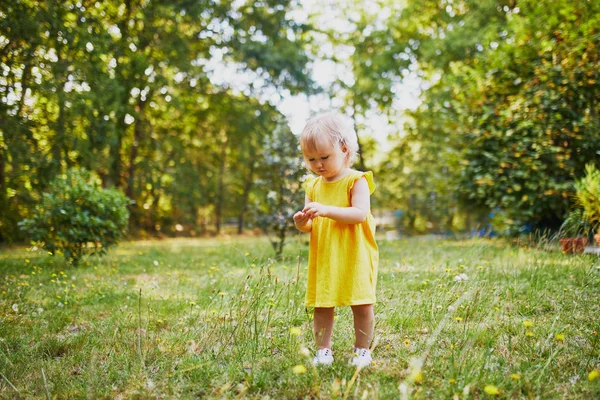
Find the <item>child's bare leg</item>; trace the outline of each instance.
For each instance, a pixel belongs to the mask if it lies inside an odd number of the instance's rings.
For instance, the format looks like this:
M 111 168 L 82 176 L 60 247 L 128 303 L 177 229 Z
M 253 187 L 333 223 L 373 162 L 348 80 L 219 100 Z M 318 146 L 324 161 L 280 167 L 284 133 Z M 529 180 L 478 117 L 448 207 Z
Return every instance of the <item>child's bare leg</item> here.
M 355 343 L 355 348 L 364 348 L 368 349 L 372 339 L 374 330 L 374 313 L 373 304 L 369 304 L 365 305 L 361 305 L 351 306 L 354 315 Z
M 326 348 L 331 349 L 331 341 L 332 333 L 334 322 L 334 308 L 314 308 L 314 329 L 316 344 L 318 349 L 322 349 Z

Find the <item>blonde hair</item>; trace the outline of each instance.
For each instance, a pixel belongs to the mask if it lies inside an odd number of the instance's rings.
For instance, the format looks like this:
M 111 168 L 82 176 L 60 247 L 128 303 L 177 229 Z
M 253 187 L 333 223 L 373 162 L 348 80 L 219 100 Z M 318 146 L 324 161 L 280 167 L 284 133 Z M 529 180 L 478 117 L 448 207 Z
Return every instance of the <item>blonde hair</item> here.
M 316 149 L 318 139 L 323 138 L 327 139 L 331 145 L 343 147 L 347 148 L 347 158 L 348 166 L 350 166 L 357 160 L 359 147 L 356 133 L 353 126 L 352 122 L 345 117 L 337 113 L 331 112 L 317 115 L 310 119 L 306 124 L 300 136 L 300 143 L 302 151 L 306 149 Z

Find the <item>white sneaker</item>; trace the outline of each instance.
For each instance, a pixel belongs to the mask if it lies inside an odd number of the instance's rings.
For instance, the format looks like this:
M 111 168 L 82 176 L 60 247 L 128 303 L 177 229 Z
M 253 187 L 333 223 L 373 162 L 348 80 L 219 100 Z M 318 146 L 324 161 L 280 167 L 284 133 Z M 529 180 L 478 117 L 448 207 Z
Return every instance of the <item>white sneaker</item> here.
M 366 367 L 370 365 L 372 361 L 371 351 L 368 349 L 364 349 L 358 348 L 354 349 L 352 361 L 351 360 L 352 365 L 362 368 Z
M 316 354 L 316 355 L 313 360 L 313 365 L 328 365 L 332 364 L 333 360 L 332 352 L 330 349 L 326 348 L 324 349 L 319 349 Z

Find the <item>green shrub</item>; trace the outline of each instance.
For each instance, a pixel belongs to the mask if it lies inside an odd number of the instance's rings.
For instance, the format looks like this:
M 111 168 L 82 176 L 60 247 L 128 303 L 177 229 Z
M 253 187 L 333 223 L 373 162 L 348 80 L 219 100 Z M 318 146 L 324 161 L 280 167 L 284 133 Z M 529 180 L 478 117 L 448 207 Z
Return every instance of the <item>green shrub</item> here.
M 595 165 L 590 163 L 586 165 L 586 173 L 584 177 L 575 181 L 576 195 L 576 202 L 583 210 L 583 217 L 593 224 L 600 224 L 600 170 L 595 167 Z
M 123 236 L 126 230 L 129 214 L 127 209 L 128 199 L 124 194 L 115 189 L 102 189 L 99 180 L 83 169 L 71 169 L 64 175 L 58 177 L 52 182 L 49 192 L 44 194 L 41 201 L 30 218 L 23 220 L 18 224 L 34 243 L 41 245 L 52 254 L 62 253 L 69 262 L 76 264 L 84 254 L 103 253 L 111 246 L 116 244 Z
M 579 208 L 574 208 L 567 214 L 560 228 L 559 233 L 559 237 L 564 238 L 571 238 L 588 236 L 591 230 L 591 226 L 589 221 L 585 218 L 583 210 Z

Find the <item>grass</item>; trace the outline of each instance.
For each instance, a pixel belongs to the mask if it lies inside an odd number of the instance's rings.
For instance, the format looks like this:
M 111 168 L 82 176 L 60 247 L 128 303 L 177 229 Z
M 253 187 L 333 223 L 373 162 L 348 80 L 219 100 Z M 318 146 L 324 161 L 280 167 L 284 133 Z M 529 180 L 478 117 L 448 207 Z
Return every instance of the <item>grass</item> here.
M 265 238 L 181 239 L 125 243 L 103 258 L 89 257 L 77 268 L 66 266 L 62 259 L 23 249 L 4 249 L 0 255 L 0 396 L 4 398 L 392 398 L 599 398 L 600 379 L 593 379 L 600 366 L 599 326 L 600 262 L 596 255 L 571 256 L 498 240 L 443 241 L 411 239 L 380 243 L 381 259 L 376 310 L 375 366 L 358 371 L 348 365 L 353 340 L 351 312 L 346 308 L 337 309 L 334 333 L 335 362 L 329 369 L 311 367 L 313 348 L 311 312 L 303 307 L 307 247 L 305 235 L 291 241 L 282 260 L 275 261 Z

